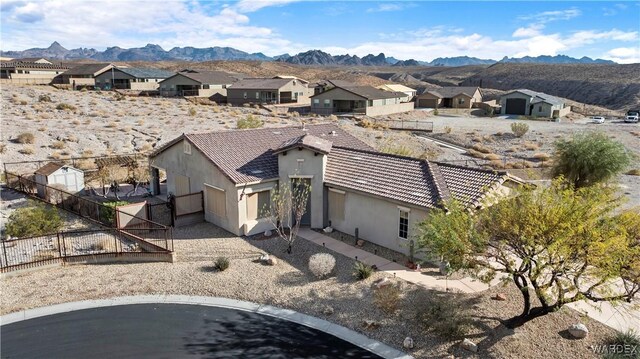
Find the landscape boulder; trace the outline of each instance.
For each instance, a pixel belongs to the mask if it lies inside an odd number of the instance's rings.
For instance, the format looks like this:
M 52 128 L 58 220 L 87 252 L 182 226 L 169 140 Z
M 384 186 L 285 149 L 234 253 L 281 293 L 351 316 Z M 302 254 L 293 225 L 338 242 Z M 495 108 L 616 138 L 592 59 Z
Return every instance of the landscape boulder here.
M 331 233 L 333 232 L 333 228 L 329 226 L 329 227 L 324 228 L 323 231 L 326 233 Z
M 277 263 L 277 259 L 275 257 L 271 256 L 270 256 L 268 260 L 265 261 L 265 264 L 272 266 L 275 266 Z
M 586 338 L 589 332 L 588 329 L 584 324 L 580 323 L 571 326 L 568 330 L 569 333 L 573 338 L 580 339 Z
M 358 241 L 357 239 L 356 245 L 360 247 L 364 246 L 364 240 L 360 239 Z
M 466 338 L 461 342 L 460 346 L 464 349 L 471 352 L 475 352 L 474 353 L 478 351 L 478 349 L 477 345 L 470 340 Z
M 407 349 L 412 349 L 414 347 L 414 343 L 412 338 L 410 337 L 406 337 L 403 342 L 403 347 Z
M 334 312 L 334 308 L 330 306 L 325 306 L 322 311 L 323 314 L 328 315 L 332 315 Z

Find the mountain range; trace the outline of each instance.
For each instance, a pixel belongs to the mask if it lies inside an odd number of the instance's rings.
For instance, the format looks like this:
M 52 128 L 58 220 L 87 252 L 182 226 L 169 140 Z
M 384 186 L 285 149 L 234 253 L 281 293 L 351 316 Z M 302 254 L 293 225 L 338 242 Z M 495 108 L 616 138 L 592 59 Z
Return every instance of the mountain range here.
M 267 56 L 262 53 L 249 53 L 229 47 L 213 47 L 205 48 L 183 47 L 175 47 L 168 51 L 156 44 L 148 44 L 144 47 L 134 48 L 109 47 L 103 51 L 99 51 L 92 48 L 80 48 L 68 50 L 56 41 L 47 48 L 34 48 L 21 51 L 0 51 L 0 56 L 14 58 L 41 57 L 62 60 L 89 59 L 100 61 L 167 61 L 171 60 L 194 61 L 239 60 L 268 61 L 278 61 L 293 64 L 323 66 L 395 66 L 399 67 L 416 66 L 446 66 L 489 65 L 497 63 L 535 63 L 558 64 L 613 64 L 613 61 L 583 57 L 579 59 L 563 55 L 513 58 L 505 57 L 499 61 L 465 56 L 437 58 L 429 62 L 412 59 L 401 60 L 391 57 L 387 57 L 382 53 L 375 55 L 371 54 L 361 57 L 354 55 L 332 55 L 320 50 L 311 50 L 294 55 L 284 54 L 271 57 Z

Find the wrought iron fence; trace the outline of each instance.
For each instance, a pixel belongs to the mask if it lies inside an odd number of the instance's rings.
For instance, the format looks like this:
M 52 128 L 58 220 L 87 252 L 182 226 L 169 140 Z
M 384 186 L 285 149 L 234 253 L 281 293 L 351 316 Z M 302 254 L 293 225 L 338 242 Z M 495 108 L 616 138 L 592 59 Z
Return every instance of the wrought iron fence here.
M 114 228 L 112 229 L 72 231 L 56 233 L 38 236 L 5 240 L 0 241 L 0 271 L 5 272 L 55 264 L 61 264 L 71 261 L 77 262 L 83 259 L 96 259 L 102 257 L 107 257 L 133 255 L 137 257 L 144 256 L 153 256 L 172 253 L 166 248 L 172 246 L 167 238 L 144 240 L 133 237 L 128 233 Z M 156 237 L 161 237 L 162 233 L 156 233 Z

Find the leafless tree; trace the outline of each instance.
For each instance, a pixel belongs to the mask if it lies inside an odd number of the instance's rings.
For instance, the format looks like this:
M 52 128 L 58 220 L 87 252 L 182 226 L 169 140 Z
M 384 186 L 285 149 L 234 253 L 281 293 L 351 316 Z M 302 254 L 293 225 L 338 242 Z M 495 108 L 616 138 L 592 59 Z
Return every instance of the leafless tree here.
M 297 237 L 302 217 L 306 213 L 311 187 L 304 179 L 293 179 L 291 182 L 283 183 L 271 190 L 269 208 L 263 209 L 267 217 L 273 225 L 277 235 L 288 243 L 287 253 L 291 253 L 293 244 Z

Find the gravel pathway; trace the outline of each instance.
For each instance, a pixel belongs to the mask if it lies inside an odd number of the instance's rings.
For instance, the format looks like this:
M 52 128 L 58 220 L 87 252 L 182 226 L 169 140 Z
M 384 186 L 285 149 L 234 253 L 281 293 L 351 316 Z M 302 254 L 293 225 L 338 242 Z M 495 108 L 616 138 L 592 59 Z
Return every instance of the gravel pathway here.
M 286 254 L 286 244 L 276 239 L 245 239 L 236 237 L 210 224 L 202 224 L 174 230 L 177 263 L 163 263 L 95 265 L 77 265 L 45 269 L 3 279 L 0 296 L 3 314 L 25 309 L 72 301 L 141 294 L 171 294 L 216 296 L 244 300 L 287 308 L 332 321 L 400 349 L 405 336 L 412 336 L 416 346 L 408 352 L 418 358 L 476 357 L 511 358 L 594 358 L 590 346 L 601 342 L 612 330 L 571 310 L 563 310 L 532 321 L 513 333 L 501 327 L 497 319 L 513 316 L 521 310 L 521 300 L 515 286 L 497 287 L 481 294 L 463 296 L 475 322 L 474 330 L 467 336 L 480 345 L 480 353 L 471 355 L 458 347 L 459 340 L 449 341 L 422 330 L 415 320 L 415 306 L 431 293 L 408 283 L 396 281 L 401 288 L 400 309 L 392 315 L 385 314 L 373 302 L 372 282 L 385 274 L 377 273 L 365 281 L 355 281 L 352 275 L 353 260 L 336 254 L 336 267 L 331 278 L 316 280 L 307 268 L 308 258 L 324 249 L 308 241 L 300 240 L 294 244 L 292 255 Z M 564 338 L 560 332 L 576 322 L 586 323 L 591 332 L 588 339 L 577 341 Z M 213 261 L 218 255 L 231 258 L 231 267 L 222 273 L 213 270 Z M 279 258 L 276 266 L 264 266 L 256 260 L 265 251 Z M 362 326 L 363 320 L 373 320 L 380 324 L 379 329 L 365 330 Z M 494 301 L 489 298 L 497 292 L 505 293 L 509 300 L 502 302 Z M 328 306 L 334 311 L 326 315 Z

